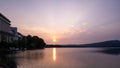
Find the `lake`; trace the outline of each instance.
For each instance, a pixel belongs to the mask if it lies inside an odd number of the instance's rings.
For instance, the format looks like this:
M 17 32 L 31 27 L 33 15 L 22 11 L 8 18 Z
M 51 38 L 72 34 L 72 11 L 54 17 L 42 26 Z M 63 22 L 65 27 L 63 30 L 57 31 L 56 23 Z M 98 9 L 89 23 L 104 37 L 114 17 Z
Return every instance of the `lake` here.
M 25 52 L 21 51 L 20 51 L 15 54 L 10 54 L 7 56 L 7 60 L 6 58 L 2 59 L 0 59 L 1 60 L 2 60 L 9 65 L 12 65 L 17 67 L 18 68 L 120 68 L 120 48 L 46 48 L 42 50 L 33 50 L 23 51 Z

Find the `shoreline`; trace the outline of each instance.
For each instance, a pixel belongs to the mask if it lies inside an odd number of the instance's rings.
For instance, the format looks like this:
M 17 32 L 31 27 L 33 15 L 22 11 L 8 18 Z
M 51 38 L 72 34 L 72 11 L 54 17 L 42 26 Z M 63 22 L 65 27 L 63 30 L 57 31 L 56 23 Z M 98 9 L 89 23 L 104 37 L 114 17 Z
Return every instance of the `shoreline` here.
M 120 47 L 120 46 L 64 46 L 52 45 L 50 46 L 48 45 L 44 48 L 103 48 L 101 47 L 105 48 L 109 47 L 107 48 L 114 47 Z

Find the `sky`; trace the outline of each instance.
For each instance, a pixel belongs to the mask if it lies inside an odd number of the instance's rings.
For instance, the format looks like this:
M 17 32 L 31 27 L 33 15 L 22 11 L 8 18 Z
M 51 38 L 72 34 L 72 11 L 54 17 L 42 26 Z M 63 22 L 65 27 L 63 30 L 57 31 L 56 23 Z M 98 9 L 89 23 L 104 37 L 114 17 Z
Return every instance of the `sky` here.
M 36 35 L 44 39 L 47 44 L 83 44 L 97 42 L 111 40 L 120 40 L 120 0 L 0 0 L 0 13 L 1 13 L 11 20 L 11 26 L 16 27 L 18 27 L 18 31 L 22 33 L 24 35 L 28 35 L 28 34 L 32 35 Z

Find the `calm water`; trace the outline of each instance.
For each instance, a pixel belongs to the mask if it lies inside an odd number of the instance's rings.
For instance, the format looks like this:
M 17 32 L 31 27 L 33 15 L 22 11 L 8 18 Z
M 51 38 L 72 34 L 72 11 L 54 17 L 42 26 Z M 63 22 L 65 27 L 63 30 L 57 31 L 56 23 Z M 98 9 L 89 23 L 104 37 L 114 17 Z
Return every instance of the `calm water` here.
M 8 56 L 10 60 L 8 60 L 7 60 L 7 64 L 16 65 L 17 67 L 18 68 L 120 68 L 120 54 L 119 56 L 120 51 L 119 48 L 115 49 L 117 48 L 112 49 L 100 48 L 47 48 L 43 50 L 36 50 L 30 51 L 18 52 L 17 54 L 13 55 L 8 55 Z M 9 61 L 9 63 L 8 62 Z

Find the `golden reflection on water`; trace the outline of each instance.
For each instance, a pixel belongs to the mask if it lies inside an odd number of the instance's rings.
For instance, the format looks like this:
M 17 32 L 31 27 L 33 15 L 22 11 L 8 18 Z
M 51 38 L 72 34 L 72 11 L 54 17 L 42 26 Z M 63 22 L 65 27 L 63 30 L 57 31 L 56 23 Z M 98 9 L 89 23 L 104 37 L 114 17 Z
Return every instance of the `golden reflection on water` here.
M 56 48 L 53 48 L 53 61 L 56 61 Z

